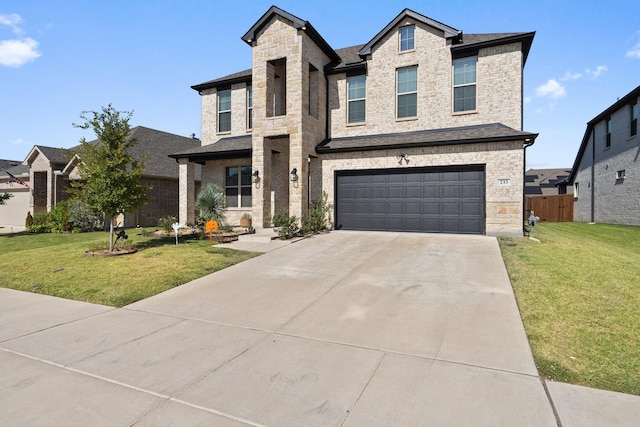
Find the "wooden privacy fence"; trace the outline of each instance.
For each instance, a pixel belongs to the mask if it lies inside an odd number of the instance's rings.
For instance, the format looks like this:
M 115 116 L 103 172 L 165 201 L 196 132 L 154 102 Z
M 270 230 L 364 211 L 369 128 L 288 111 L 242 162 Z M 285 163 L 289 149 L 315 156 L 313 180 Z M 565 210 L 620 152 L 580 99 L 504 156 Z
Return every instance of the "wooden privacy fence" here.
M 574 196 L 570 193 L 565 195 L 533 196 L 525 196 L 525 216 L 524 221 L 528 220 L 531 210 L 535 211 L 535 216 L 539 217 L 540 221 L 555 222 L 568 222 L 573 221 Z

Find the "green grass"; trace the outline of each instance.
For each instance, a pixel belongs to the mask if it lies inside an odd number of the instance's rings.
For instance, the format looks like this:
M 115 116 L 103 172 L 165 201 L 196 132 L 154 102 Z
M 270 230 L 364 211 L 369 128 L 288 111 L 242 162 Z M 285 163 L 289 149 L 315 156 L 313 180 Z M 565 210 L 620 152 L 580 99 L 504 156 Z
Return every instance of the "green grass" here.
M 9 288 L 118 307 L 132 303 L 251 258 L 259 254 L 209 246 L 208 240 L 182 240 L 177 246 L 173 237 L 159 239 L 133 235 L 135 230 L 128 230 L 129 238 L 138 250 L 135 254 L 112 257 L 86 257 L 83 252 L 109 239 L 107 233 L 55 234 L 18 234 L 0 235 L 0 245 L 2 252 L 0 259 L 0 287 Z
M 509 273 L 535 360 L 541 375 L 550 379 L 598 388 L 640 395 L 640 228 L 580 223 L 539 223 L 532 234 L 541 244 L 528 239 L 500 239 L 503 257 Z

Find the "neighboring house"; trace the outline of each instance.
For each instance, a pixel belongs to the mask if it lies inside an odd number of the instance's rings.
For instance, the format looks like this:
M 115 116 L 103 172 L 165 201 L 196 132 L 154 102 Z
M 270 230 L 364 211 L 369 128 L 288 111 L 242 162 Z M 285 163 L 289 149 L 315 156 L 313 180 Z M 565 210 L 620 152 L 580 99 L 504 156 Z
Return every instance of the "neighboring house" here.
M 566 181 L 570 174 L 571 169 L 528 169 L 525 174 L 525 195 L 530 196 L 536 196 L 540 195 L 545 196 L 553 195 L 572 194 L 573 188 L 571 187 L 567 188 Z
M 7 193 L 12 194 L 12 197 L 6 201 L 4 205 L 0 206 L 0 226 L 24 226 L 27 213 L 29 210 L 30 197 L 29 178 L 29 169 L 27 165 L 23 164 L 19 161 L 4 160 L 0 160 L 0 194 Z M 13 175 L 16 179 L 23 183 L 13 182 L 9 174 Z
M 123 225 L 128 227 L 137 226 L 154 226 L 158 224 L 158 219 L 168 215 L 177 215 L 178 211 L 178 163 L 167 155 L 181 149 L 191 149 L 200 145 L 199 140 L 138 126 L 131 129 L 129 138 L 137 138 L 137 143 L 128 150 L 136 159 L 147 158 L 141 181 L 152 186 L 148 194 L 148 202 L 135 212 L 127 213 L 124 218 Z M 27 210 L 16 221 L 23 225 L 28 210 L 34 213 L 50 211 L 56 204 L 69 198 L 70 180 L 79 179 L 77 168 L 78 157 L 73 155 L 76 148 L 62 149 L 35 145 L 27 156 L 25 162 L 31 189 Z M 199 181 L 199 167 L 196 171 L 195 179 Z
M 574 188 L 574 221 L 592 222 L 640 226 L 640 138 L 638 134 L 638 103 L 640 96 L 640 85 L 589 121 L 568 181 Z
M 180 222 L 194 222 L 194 164 L 202 164 L 202 184 L 213 182 L 225 189 L 230 223 L 237 223 L 242 213 L 252 214 L 254 227 L 270 227 L 273 213 L 283 210 L 299 218 L 307 212 L 311 201 L 325 191 L 333 207 L 332 220 L 336 228 L 343 229 L 522 235 L 524 147 L 533 144 L 537 134 L 522 131 L 523 70 L 535 33 L 468 34 L 406 8 L 366 44 L 334 50 L 310 23 L 273 6 L 241 37 L 251 48 L 252 68 L 191 87 L 200 93 L 202 102 L 202 147 L 176 152 L 171 156 L 180 162 Z

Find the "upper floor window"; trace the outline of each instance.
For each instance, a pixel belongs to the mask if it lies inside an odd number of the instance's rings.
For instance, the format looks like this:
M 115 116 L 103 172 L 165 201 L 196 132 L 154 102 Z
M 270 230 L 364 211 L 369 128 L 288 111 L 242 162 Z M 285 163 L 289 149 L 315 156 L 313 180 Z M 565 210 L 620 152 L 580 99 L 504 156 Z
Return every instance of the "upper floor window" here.
M 612 127 L 611 120 L 609 117 L 606 121 L 606 143 L 605 147 L 608 148 L 611 146 L 611 131 Z
M 349 77 L 347 81 L 348 101 L 348 123 L 360 123 L 365 122 L 366 100 L 366 76 L 364 75 Z
M 579 197 L 579 184 L 580 183 L 576 182 L 574 184 L 574 197 L 577 198 Z
M 226 167 L 225 188 L 225 193 L 226 205 L 231 208 L 246 207 L 251 207 L 252 203 L 251 199 L 252 185 L 252 166 L 234 166 L 232 167 Z
M 638 106 L 637 101 L 630 106 L 630 136 L 634 136 L 637 134 L 638 122 Z
M 453 63 L 453 112 L 472 111 L 476 110 L 476 57 L 455 60 Z
M 231 90 L 229 89 L 218 91 L 218 132 L 231 132 Z
M 411 26 L 400 27 L 399 38 L 399 45 L 400 51 L 406 51 L 413 50 L 415 47 L 414 38 L 415 26 L 411 25 Z
M 253 108 L 252 106 L 253 102 L 252 97 L 252 87 L 251 85 L 247 85 L 246 89 L 247 103 L 247 114 L 246 112 L 247 120 L 247 129 L 252 129 L 252 124 L 253 120 L 252 113 Z
M 397 118 L 417 117 L 417 66 L 397 70 Z

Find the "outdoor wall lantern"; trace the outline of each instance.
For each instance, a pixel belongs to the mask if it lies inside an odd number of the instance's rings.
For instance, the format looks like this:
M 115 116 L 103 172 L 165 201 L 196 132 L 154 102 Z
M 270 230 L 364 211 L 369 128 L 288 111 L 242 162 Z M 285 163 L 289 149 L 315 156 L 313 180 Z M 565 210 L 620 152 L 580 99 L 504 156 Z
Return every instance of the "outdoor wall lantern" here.
M 400 153 L 396 155 L 396 159 L 397 158 L 399 164 L 402 164 L 403 160 L 407 165 L 409 162 L 409 155 L 406 153 Z
M 255 185 L 256 190 L 257 189 L 260 188 L 260 180 L 259 171 L 257 170 L 255 170 L 252 175 L 252 181 Z
M 297 168 L 293 168 L 290 173 L 290 181 L 295 182 L 297 182 L 298 181 Z

